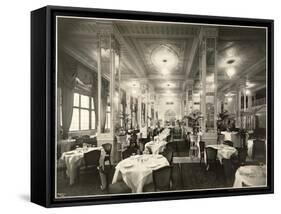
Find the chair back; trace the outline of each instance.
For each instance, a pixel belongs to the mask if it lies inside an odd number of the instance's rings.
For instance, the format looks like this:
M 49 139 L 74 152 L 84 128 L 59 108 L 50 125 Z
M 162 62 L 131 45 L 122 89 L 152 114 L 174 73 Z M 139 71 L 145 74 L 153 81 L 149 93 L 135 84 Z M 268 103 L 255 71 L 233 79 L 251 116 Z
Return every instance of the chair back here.
M 235 178 L 235 168 L 233 164 L 231 159 L 222 159 L 222 163 L 225 177 L 227 186 L 232 186 Z
M 181 138 L 182 139 L 174 139 L 174 142 L 172 142 L 176 145 L 177 151 L 187 151 L 189 149 L 188 146 L 188 145 L 185 140 Z
M 99 150 L 94 150 L 84 153 L 84 158 L 86 167 L 87 166 L 99 166 L 99 163 L 101 151 Z
M 104 149 L 106 154 L 109 155 L 111 154 L 112 146 L 112 144 L 108 143 L 104 143 L 106 144 L 102 144 L 103 149 Z
M 176 144 L 174 142 L 170 142 L 166 144 L 166 149 L 172 152 L 176 151 Z
M 227 145 L 233 147 L 233 142 L 228 140 L 227 140 L 222 143 L 225 145 Z
M 172 163 L 173 153 L 172 151 L 165 149 L 162 154 L 167 160 L 170 164 Z
M 182 129 L 180 128 L 174 128 L 172 133 L 173 137 L 173 139 L 181 139 L 182 137 Z
M 211 147 L 206 147 L 205 149 L 206 153 L 207 163 L 215 162 L 217 158 L 217 150 Z
M 204 141 L 200 141 L 199 144 L 200 153 L 203 154 L 204 154 L 205 150 L 205 142 Z
M 122 158 L 125 159 L 131 156 L 132 154 L 138 152 L 133 148 L 130 148 L 126 149 L 126 150 L 122 152 Z
M 247 154 L 247 149 L 243 148 L 239 148 L 237 149 L 238 151 L 238 156 L 239 162 L 240 164 L 244 164 L 246 162 Z
M 159 169 L 153 171 L 153 181 L 155 189 L 155 191 L 159 190 L 161 191 L 165 191 L 170 190 L 170 185 L 172 169 L 171 166 L 166 166 Z
M 253 159 L 258 160 L 264 162 L 266 157 L 266 150 L 265 141 L 261 140 L 254 140 L 253 145 L 253 153 L 252 155 Z

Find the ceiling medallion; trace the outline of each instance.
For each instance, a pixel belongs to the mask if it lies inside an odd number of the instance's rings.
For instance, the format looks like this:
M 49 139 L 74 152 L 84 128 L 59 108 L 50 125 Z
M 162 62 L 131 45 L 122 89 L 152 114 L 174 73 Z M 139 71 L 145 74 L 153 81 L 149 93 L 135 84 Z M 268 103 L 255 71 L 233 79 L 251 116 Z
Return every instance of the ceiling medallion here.
M 151 54 L 151 60 L 156 69 L 164 74 L 166 74 L 170 72 L 172 70 L 176 68 L 179 62 L 179 58 L 176 52 L 171 48 L 165 45 L 160 45 L 153 50 Z

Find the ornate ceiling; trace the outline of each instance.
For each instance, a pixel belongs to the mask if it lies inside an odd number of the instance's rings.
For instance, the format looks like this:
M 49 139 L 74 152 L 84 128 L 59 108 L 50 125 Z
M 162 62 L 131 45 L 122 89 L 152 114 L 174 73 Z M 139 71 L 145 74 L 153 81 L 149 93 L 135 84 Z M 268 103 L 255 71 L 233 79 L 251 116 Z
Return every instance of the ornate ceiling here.
M 173 24 L 165 23 L 118 21 L 113 21 L 109 22 L 99 21 L 99 23 L 109 23 L 112 27 L 112 31 L 119 42 L 121 47 L 121 64 L 122 80 L 127 81 L 141 80 L 145 79 L 154 87 L 156 91 L 161 92 L 168 88 L 176 92 L 181 92 L 187 82 L 193 82 L 198 80 L 198 56 L 199 36 L 201 29 L 200 25 Z M 253 29 L 226 27 L 218 27 L 219 36 L 218 39 L 218 90 L 227 92 L 235 82 L 241 78 L 246 79 L 256 87 L 265 84 L 265 38 L 265 31 L 261 29 Z M 66 19 L 61 21 L 63 40 L 67 49 L 80 61 L 89 67 L 96 68 L 97 48 L 96 44 L 97 36 L 97 20 Z M 230 66 L 236 73 L 230 78 L 226 72 Z

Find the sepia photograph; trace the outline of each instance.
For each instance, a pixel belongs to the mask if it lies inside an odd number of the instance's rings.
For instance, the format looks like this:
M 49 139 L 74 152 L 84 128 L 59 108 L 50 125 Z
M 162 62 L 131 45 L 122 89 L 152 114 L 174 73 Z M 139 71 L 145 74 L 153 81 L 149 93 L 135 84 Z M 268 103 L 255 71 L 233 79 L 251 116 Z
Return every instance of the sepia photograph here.
M 259 26 L 220 25 L 216 24 L 117 19 L 68 16 L 56 16 L 55 61 L 55 129 L 55 133 L 54 178 L 55 199 L 120 195 L 126 195 L 217 190 L 245 190 L 268 187 L 268 145 L 272 142 L 267 138 L 268 134 L 268 80 L 268 28 Z

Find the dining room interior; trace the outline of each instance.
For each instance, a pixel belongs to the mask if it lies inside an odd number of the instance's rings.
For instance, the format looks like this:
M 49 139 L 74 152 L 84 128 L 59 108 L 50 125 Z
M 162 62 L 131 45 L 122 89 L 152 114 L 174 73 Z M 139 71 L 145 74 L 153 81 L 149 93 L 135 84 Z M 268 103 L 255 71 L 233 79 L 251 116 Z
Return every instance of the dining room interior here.
M 56 153 L 55 182 L 57 198 L 122 194 L 138 194 L 173 191 L 186 191 L 235 188 L 252 188 L 266 186 L 267 146 L 270 142 L 267 138 L 267 33 L 265 28 L 253 27 L 147 21 L 57 17 L 56 108 Z

